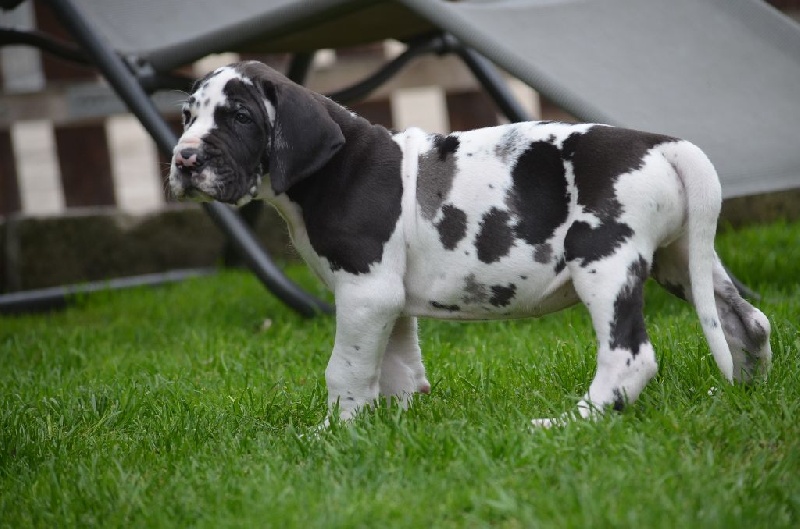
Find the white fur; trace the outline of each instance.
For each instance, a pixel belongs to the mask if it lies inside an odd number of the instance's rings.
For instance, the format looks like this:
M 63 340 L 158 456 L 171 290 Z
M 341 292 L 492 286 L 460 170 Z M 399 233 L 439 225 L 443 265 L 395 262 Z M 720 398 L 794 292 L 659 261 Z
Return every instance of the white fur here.
M 451 250 L 444 247 L 437 226 L 444 212 L 439 207 L 433 219 L 426 218 L 417 194 L 422 156 L 434 149 L 434 138 L 419 129 L 410 129 L 392 138 L 403 152 L 401 214 L 389 239 L 384 243 L 381 260 L 371 263 L 368 273 L 354 274 L 335 268 L 314 250 L 304 223 L 302 209 L 285 194 L 275 195 L 266 174 L 258 196 L 274 204 L 286 221 L 298 252 L 336 296 L 336 337 L 326 372 L 329 405 L 346 421 L 380 397 L 395 397 L 405 407 L 414 393 L 430 391 L 417 338 L 417 317 L 456 319 L 494 319 L 539 316 L 582 301 L 590 312 L 598 343 L 596 375 L 576 409 L 577 416 L 590 418 L 607 406 L 633 402 L 657 371 L 656 354 L 647 339 L 635 351 L 614 345 L 615 303 L 621 294 L 640 285 L 642 278 L 632 271 L 637 261 L 645 275 L 657 259 L 659 281 L 683 288 L 688 301 L 695 306 L 715 360 L 726 379 L 747 379 L 769 367 L 769 320 L 737 295 L 712 246 L 720 204 L 719 182 L 711 163 L 697 147 L 685 141 L 666 141 L 647 151 L 638 168 L 617 176 L 610 191 L 622 207 L 617 220 L 634 232 L 610 254 L 585 266 L 576 260 L 553 266 L 565 253 L 565 237 L 576 221 L 597 228 L 604 220 L 580 204 L 571 162 L 565 162 L 569 202 L 567 219 L 556 228 L 542 249 L 516 238 L 506 254 L 489 264 L 478 258 L 475 242 L 485 214 L 495 207 L 510 211 L 506 203 L 513 183 L 512 170 L 518 158 L 534 142 L 547 142 L 560 148 L 571 134 L 587 132 L 593 125 L 523 123 L 456 133 L 459 143 L 453 155 L 455 171 L 446 201 L 466 214 L 465 234 Z M 193 120 L 174 151 L 199 144 L 214 128 L 212 111 L 201 102 L 211 97 L 210 108 L 224 103 L 223 84 L 240 75 L 232 68 L 223 68 L 196 97 L 202 104 L 191 107 Z M 486 303 L 488 285 L 514 284 L 514 295 L 505 303 Z M 534 425 L 551 426 L 563 419 L 535 419 Z M 265 101 L 268 117 L 274 123 L 275 108 Z M 533 259 L 537 252 L 552 255 L 552 259 Z M 474 291 L 464 285 L 472 277 L 475 281 Z M 214 175 L 205 175 L 212 186 Z

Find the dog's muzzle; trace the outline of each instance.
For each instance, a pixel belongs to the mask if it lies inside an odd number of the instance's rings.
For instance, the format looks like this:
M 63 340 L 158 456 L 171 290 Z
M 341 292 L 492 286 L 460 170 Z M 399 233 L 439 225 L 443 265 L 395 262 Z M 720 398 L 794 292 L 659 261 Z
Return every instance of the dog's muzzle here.
M 177 148 L 173 155 L 173 170 L 170 177 L 170 187 L 175 198 L 182 199 L 208 200 L 212 198 L 202 190 L 203 183 L 207 180 L 208 175 L 204 173 L 207 160 L 201 149 L 194 147 Z

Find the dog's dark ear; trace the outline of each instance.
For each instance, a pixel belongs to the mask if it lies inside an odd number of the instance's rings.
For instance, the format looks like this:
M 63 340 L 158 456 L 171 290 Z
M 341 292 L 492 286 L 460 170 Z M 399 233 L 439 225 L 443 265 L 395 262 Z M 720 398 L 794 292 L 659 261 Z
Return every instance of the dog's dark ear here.
M 271 185 L 275 194 L 283 193 L 299 181 L 309 176 L 324 166 L 339 150 L 344 144 L 345 140 L 340 127 L 331 117 L 321 100 L 316 96 L 305 89 L 286 80 L 274 83 L 266 89 L 269 98 L 275 107 L 275 120 L 272 132 L 271 151 L 269 155 L 269 170 Z

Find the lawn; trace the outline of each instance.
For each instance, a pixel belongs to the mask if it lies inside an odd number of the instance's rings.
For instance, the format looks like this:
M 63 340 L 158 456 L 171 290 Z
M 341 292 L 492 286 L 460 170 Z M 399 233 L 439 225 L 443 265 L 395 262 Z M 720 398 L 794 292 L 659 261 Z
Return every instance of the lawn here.
M 326 413 L 324 373 L 334 328 L 331 318 L 301 319 L 272 299 L 250 274 L 234 271 L 165 288 L 100 294 L 83 300 L 67 311 L 50 315 L 0 319 L 0 527 L 303 527 L 436 527 L 629 527 L 768 528 L 800 527 L 800 223 L 762 226 L 721 234 L 717 249 L 734 272 L 763 296 L 757 304 L 772 320 L 773 369 L 768 382 L 749 387 L 726 385 L 712 361 L 693 312 L 653 284 L 647 288 L 646 317 L 661 369 L 633 407 L 595 422 L 580 422 L 551 430 L 529 430 L 529 419 L 565 412 L 586 388 L 594 370 L 593 337 L 586 312 L 581 306 L 537 320 L 464 324 L 422 321 L 421 339 L 433 390 L 406 412 L 387 406 L 361 416 L 354 424 L 313 435 Z M 319 289 L 303 268 L 294 267 L 290 274 L 311 289 Z

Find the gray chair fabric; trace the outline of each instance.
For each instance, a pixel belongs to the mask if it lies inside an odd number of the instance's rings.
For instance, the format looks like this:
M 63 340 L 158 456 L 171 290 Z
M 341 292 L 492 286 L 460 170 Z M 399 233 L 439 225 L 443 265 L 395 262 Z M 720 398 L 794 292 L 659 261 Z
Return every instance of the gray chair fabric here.
M 463 3 L 436 10 L 428 0 L 404 0 L 438 24 L 445 24 L 452 33 L 581 119 L 655 131 L 688 139 L 704 149 L 720 172 L 725 197 L 800 187 L 800 150 L 795 147 L 800 139 L 800 27 L 759 0 L 639 0 L 503 1 L 501 10 L 492 2 Z
M 85 13 L 119 51 L 144 57 L 158 70 L 168 70 L 217 51 L 300 51 L 357 44 L 384 38 L 406 39 L 437 28 L 446 30 L 583 121 L 600 122 L 674 135 L 694 142 L 708 153 L 720 173 L 726 198 L 800 187 L 800 27 L 760 0 L 470 0 L 451 2 L 437 0 L 248 0 L 76 0 Z

